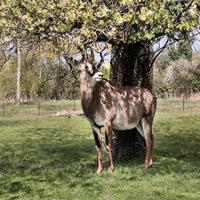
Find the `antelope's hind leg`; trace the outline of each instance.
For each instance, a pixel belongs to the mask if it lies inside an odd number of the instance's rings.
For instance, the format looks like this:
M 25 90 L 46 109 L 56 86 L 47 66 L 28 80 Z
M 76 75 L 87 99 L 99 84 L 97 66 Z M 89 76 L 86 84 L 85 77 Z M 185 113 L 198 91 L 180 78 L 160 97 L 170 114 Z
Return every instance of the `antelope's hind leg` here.
M 146 169 L 151 167 L 153 164 L 153 142 L 152 125 L 152 119 L 148 117 L 146 118 L 142 118 L 141 122 L 142 124 L 142 128 L 144 136 L 146 143 L 146 153 L 145 160 L 144 164 Z
M 105 123 L 105 132 L 106 148 L 107 152 L 110 166 L 108 168 L 108 173 L 112 173 L 114 169 L 113 163 L 112 152 L 112 130 L 111 123 Z
M 97 174 L 101 173 L 101 172 L 103 169 L 102 152 L 102 146 L 101 133 L 100 128 L 93 125 L 92 126 L 93 133 L 95 141 L 95 142 L 97 153 L 97 168 L 96 172 Z

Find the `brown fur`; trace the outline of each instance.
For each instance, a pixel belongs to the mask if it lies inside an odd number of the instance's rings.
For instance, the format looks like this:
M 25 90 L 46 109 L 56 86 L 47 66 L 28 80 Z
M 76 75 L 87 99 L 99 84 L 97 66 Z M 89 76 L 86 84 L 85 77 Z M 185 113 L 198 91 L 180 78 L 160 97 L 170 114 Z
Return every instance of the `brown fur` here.
M 90 121 L 94 136 L 97 148 L 97 160 L 98 162 L 97 173 L 101 173 L 103 166 L 102 161 L 102 157 L 100 129 L 101 127 L 105 128 L 106 143 L 106 147 L 108 154 L 110 165 L 108 172 L 113 172 L 113 165 L 111 149 L 112 139 L 112 129 L 121 130 L 131 129 L 136 127 L 145 138 L 147 148 L 145 162 L 145 168 L 152 166 L 153 162 L 152 157 L 153 143 L 152 126 L 153 120 L 156 110 L 156 97 L 148 90 L 144 88 L 137 86 L 115 87 L 105 80 L 93 83 L 92 76 L 86 69 L 80 73 L 80 79 L 81 99 L 83 111 L 88 120 Z

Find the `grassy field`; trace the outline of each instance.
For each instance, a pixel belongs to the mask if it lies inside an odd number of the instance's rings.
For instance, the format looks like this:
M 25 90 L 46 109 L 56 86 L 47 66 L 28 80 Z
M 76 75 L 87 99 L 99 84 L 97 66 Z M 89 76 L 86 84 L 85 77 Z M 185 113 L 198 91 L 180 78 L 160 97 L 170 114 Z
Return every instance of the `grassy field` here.
M 95 152 L 93 137 L 88 123 L 85 118 L 79 117 L 75 118 L 51 117 L 52 113 L 64 109 L 70 102 L 45 102 L 41 109 L 41 115 L 37 115 L 37 107 L 34 105 L 24 105 L 20 106 L 20 111 L 16 106 L 10 105 L 6 105 L 7 113 L 5 117 L 0 117 L 0 200 L 12 200 L 16 199 L 25 200 L 112 200 L 127 200 L 131 199 L 140 200 L 173 200 L 177 199 L 186 200 L 200 200 L 200 194 L 199 188 L 200 182 L 200 106 L 198 102 L 187 105 L 185 113 L 181 111 L 181 104 L 179 109 L 172 109 L 180 106 L 176 102 L 162 101 L 158 102 L 158 110 L 153 128 L 155 141 L 154 157 L 156 162 L 154 167 L 148 170 L 144 170 L 143 165 L 143 158 L 136 160 L 119 162 L 115 163 L 115 170 L 112 175 L 108 175 L 105 169 L 101 175 L 94 174 L 95 170 L 96 150 Z M 104 152 L 104 166 L 109 166 L 106 155 Z M 77 103 L 78 109 L 81 104 Z M 73 106 L 73 102 L 71 102 L 71 109 Z
M 2 101 L 0 104 L 0 117 L 25 117 L 33 117 L 33 115 L 37 116 L 38 115 L 50 115 L 54 114 L 58 111 L 65 110 L 79 110 L 81 109 L 81 105 L 79 100 L 72 101 L 68 100 L 62 100 L 60 101 L 46 101 L 31 103 L 23 103 L 19 105 L 21 106 L 16 106 L 15 104 L 9 103 L 4 103 L 4 105 Z

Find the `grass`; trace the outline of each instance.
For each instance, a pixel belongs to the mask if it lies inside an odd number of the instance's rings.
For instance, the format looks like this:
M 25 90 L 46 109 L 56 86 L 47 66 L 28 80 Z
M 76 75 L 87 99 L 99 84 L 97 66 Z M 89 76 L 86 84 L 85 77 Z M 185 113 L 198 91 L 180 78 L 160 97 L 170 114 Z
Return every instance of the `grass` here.
M 80 110 L 81 108 L 80 101 L 78 100 L 73 101 L 67 100 L 63 100 L 59 101 L 46 101 L 26 103 L 21 103 L 20 106 L 18 106 L 12 103 L 4 103 L 4 105 L 2 101 L 0 104 L 0 117 L 4 117 L 2 116 L 9 117 L 13 117 L 11 116 L 18 117 L 25 117 L 30 116 L 31 118 L 34 114 L 35 116 L 40 115 L 49 115 L 54 114 L 58 111 L 65 110 Z
M 197 105 L 192 103 L 189 109 L 184 112 L 178 110 L 172 111 L 167 108 L 172 108 L 171 102 L 158 101 L 158 111 L 153 128 L 155 140 L 154 156 L 156 162 L 154 167 L 149 170 L 144 170 L 143 165 L 143 158 L 136 160 L 119 162 L 115 163 L 115 172 L 111 175 L 107 175 L 106 168 L 101 175 L 94 175 L 95 167 L 96 153 L 92 134 L 88 123 L 85 118 L 78 117 L 74 118 L 52 117 L 48 114 L 56 111 L 56 109 L 63 109 L 67 103 L 63 101 L 59 104 L 58 102 L 51 103 L 47 101 L 42 109 L 43 114 L 39 116 L 31 111 L 26 107 L 23 112 L 16 112 L 16 115 L 12 114 L 0 119 L 0 200 L 12 200 L 16 199 L 25 200 L 91 200 L 124 200 L 128 199 L 145 200 L 179 200 L 200 200 L 200 194 L 199 190 L 200 180 L 200 116 L 200 112 L 194 110 Z M 108 166 L 107 158 L 104 152 L 104 162 L 105 168 Z M 13 105 L 9 105 L 8 109 L 12 108 Z

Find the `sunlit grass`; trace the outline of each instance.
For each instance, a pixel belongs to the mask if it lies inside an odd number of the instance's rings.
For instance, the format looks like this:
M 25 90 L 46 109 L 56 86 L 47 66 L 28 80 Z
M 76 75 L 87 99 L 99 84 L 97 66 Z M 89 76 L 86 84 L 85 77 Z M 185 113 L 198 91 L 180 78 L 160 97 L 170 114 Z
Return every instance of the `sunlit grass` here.
M 81 110 L 81 105 L 79 100 L 69 101 L 71 100 L 63 100 L 59 101 L 46 101 L 25 103 L 21 103 L 19 106 L 13 103 L 6 103 L 0 102 L 0 118 L 4 116 L 5 117 L 25 117 L 32 116 L 30 117 L 41 115 L 49 115 L 54 114 L 58 111 L 65 110 Z
M 111 175 L 107 175 L 106 168 L 108 164 L 106 155 L 104 151 L 104 162 L 105 168 L 102 174 L 97 176 L 95 173 L 96 150 L 95 152 L 93 137 L 88 123 L 85 118 L 80 117 L 74 118 L 52 117 L 48 114 L 44 115 L 25 115 L 24 113 L 5 117 L 0 119 L 0 199 L 5 200 L 17 199 L 24 200 L 82 200 L 124 200 L 128 199 L 149 200 L 154 199 L 173 200 L 177 199 L 186 200 L 190 199 L 195 200 L 200 200 L 200 194 L 199 190 L 200 180 L 200 113 L 188 110 L 184 112 L 180 111 L 172 112 L 167 110 L 166 106 L 170 107 L 170 103 L 160 106 L 160 101 L 158 104 L 158 111 L 153 129 L 155 140 L 154 156 L 155 160 L 155 166 L 147 171 L 143 169 L 143 158 L 140 160 L 124 161 L 115 163 L 115 172 Z M 53 104 L 47 102 L 45 107 L 54 112 L 56 111 L 51 108 Z M 57 111 L 63 108 L 63 101 Z

